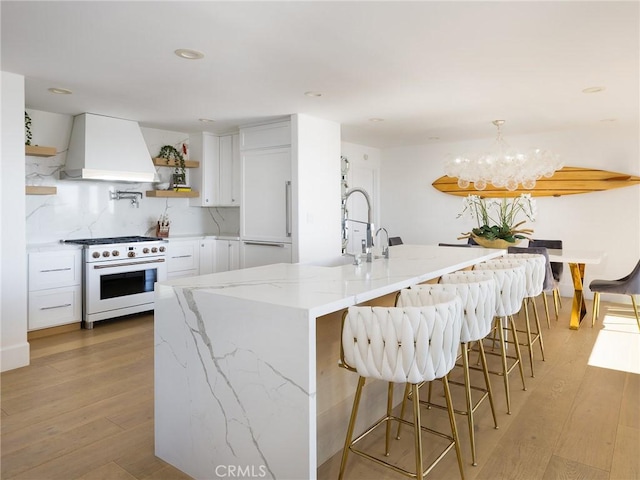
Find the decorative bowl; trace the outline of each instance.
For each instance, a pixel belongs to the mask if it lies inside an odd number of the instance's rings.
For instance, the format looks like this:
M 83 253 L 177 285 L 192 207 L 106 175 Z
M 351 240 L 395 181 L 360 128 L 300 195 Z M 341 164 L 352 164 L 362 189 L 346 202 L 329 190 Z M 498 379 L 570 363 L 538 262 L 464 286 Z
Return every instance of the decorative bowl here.
M 494 239 L 490 240 L 483 237 L 480 237 L 473 235 L 473 240 L 479 245 L 486 248 L 505 249 L 511 246 L 515 246 L 520 243 L 520 239 L 518 239 L 514 242 L 509 242 L 503 239 Z
M 156 183 L 154 187 L 157 190 L 168 190 L 170 187 L 170 183 L 168 182 L 164 182 L 160 183 Z

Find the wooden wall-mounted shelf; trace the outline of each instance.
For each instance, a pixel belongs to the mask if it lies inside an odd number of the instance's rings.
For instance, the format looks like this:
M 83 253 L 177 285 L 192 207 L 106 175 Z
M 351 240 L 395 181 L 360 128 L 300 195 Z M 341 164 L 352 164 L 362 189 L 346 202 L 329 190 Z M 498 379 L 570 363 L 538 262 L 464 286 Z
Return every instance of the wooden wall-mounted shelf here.
M 163 158 L 156 158 L 158 157 L 152 159 L 155 166 L 170 167 L 174 168 L 177 166 L 175 160 L 171 160 L 167 161 L 167 159 Z M 185 160 L 185 168 L 197 168 L 200 166 L 200 162 L 196 161 Z
M 26 195 L 55 195 L 57 192 L 57 187 L 53 186 L 26 186 L 25 191 Z
M 55 147 L 39 146 L 29 145 L 25 145 L 25 155 L 30 156 L 44 157 L 48 157 L 55 156 L 57 152 Z
M 146 197 L 167 198 L 196 198 L 200 195 L 198 191 L 184 191 L 162 190 L 154 190 L 150 191 L 146 191 Z

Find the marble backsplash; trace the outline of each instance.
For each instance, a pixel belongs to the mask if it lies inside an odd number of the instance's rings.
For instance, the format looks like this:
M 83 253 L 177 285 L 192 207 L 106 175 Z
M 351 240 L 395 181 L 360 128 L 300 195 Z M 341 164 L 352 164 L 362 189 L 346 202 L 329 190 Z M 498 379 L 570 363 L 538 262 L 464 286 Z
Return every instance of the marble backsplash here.
M 28 244 L 47 243 L 76 238 L 140 235 L 154 235 L 157 220 L 164 213 L 168 214 L 171 224 L 170 235 L 237 234 L 239 230 L 239 207 L 191 207 L 187 198 L 160 198 L 146 197 L 144 192 L 155 188 L 152 183 L 120 183 L 112 182 L 61 180 L 59 173 L 65 162 L 72 121 L 72 116 L 26 109 L 32 119 L 33 145 L 55 146 L 58 154 L 52 157 L 26 157 L 25 185 L 57 186 L 57 195 L 26 195 L 26 235 Z M 188 134 L 154 129 L 141 128 L 151 155 L 156 154 L 161 146 L 167 144 L 180 144 L 188 140 Z M 142 196 L 137 206 L 129 200 L 112 200 L 110 193 L 118 190 L 141 192 Z M 160 179 L 166 174 L 166 168 L 157 167 Z

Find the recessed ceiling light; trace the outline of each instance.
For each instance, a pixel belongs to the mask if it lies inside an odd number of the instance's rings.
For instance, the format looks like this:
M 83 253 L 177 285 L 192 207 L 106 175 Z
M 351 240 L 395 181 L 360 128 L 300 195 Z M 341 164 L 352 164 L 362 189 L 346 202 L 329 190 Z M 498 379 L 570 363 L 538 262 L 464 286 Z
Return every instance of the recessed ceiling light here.
M 593 93 L 597 93 L 605 90 L 605 87 L 599 86 L 592 86 L 594 87 L 589 87 L 582 90 L 582 93 L 588 94 Z
M 177 49 L 174 53 L 181 58 L 190 60 L 201 59 L 204 57 L 204 54 L 198 51 L 190 49 Z
M 199 118 L 198 120 L 203 123 L 214 123 L 215 121 L 216 120 L 205 118 Z
M 321 92 L 313 91 L 308 91 L 304 93 L 305 96 L 312 97 L 321 97 L 323 94 Z
M 427 140 L 438 140 L 441 138 L 437 136 L 431 136 L 427 138 L 429 139 Z
M 72 91 L 67 89 L 55 87 L 52 87 L 47 90 L 50 92 L 56 94 L 72 94 Z
M 600 122 L 607 123 L 615 122 L 618 120 L 615 118 L 604 118 L 606 119 L 601 119 Z
M 370 118 L 369 121 L 375 123 L 379 122 L 383 122 L 385 120 L 382 118 L 373 117 L 375 118 Z

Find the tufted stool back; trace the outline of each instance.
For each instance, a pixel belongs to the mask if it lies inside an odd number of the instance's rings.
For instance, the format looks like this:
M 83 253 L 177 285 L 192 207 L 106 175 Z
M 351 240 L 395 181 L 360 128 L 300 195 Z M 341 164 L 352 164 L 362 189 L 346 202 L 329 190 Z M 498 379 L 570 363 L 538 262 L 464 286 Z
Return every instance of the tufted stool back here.
M 477 264 L 474 267 L 475 271 L 483 271 L 490 272 L 494 277 L 497 283 L 497 291 L 496 316 L 501 317 L 511 316 L 519 311 L 526 293 L 525 266 L 523 260 L 499 259 L 489 261 Z
M 390 382 L 415 384 L 444 377 L 454 366 L 460 341 L 462 317 L 462 302 L 460 298 L 450 293 L 436 292 L 420 307 L 350 307 L 344 321 L 342 333 L 343 360 L 346 365 L 356 370 L 360 376 L 374 378 Z
M 508 253 L 501 258 L 525 261 L 525 269 L 526 279 L 525 291 L 526 289 L 525 297 L 534 298 L 542 293 L 544 286 L 547 262 L 543 255 L 530 253 Z
M 462 271 L 442 276 L 439 284 L 431 284 L 414 286 L 409 290 L 402 290 L 398 298 L 398 306 L 420 306 L 424 295 L 440 291 L 449 292 L 455 294 L 461 298 L 463 307 L 463 318 L 460 342 L 467 343 L 479 340 L 487 336 L 490 331 L 496 307 L 497 287 L 496 282 L 491 274 L 469 271 Z

